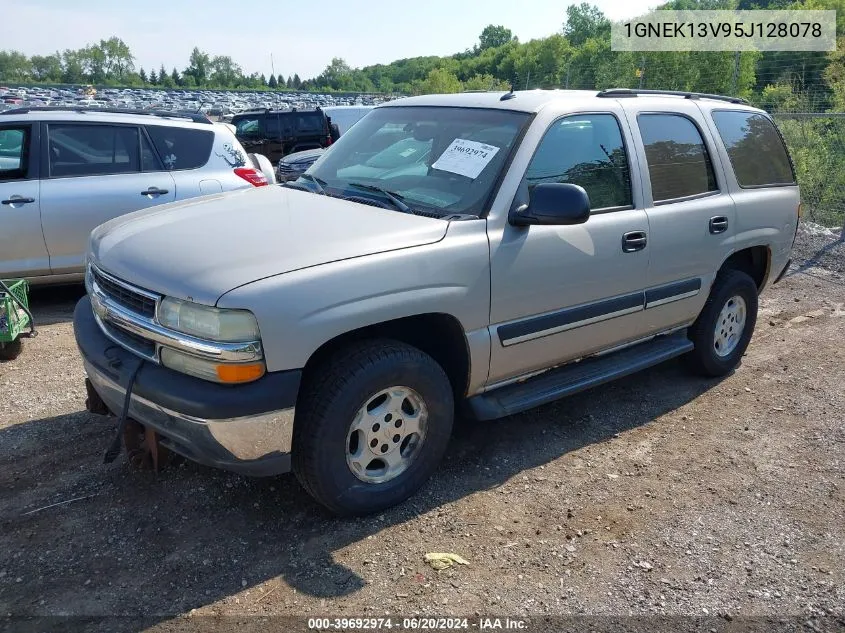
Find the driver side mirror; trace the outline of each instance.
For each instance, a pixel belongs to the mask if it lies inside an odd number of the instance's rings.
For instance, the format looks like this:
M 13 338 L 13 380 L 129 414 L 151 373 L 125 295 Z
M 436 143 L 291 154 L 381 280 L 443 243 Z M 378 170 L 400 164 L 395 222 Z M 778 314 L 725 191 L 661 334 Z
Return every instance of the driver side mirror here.
M 588 220 L 590 213 L 590 203 L 588 195 L 584 189 L 580 186 L 568 183 L 540 183 L 533 188 L 528 205 L 511 212 L 509 218 L 510 225 L 519 226 L 542 225 L 567 225 L 582 224 Z

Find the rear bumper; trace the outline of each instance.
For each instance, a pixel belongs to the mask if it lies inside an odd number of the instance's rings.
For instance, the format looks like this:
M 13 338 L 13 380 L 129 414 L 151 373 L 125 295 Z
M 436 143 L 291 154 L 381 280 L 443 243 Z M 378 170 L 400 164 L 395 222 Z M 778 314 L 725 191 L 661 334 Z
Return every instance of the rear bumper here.
M 179 373 L 145 360 L 135 380 L 129 405 L 128 417 L 156 430 L 165 446 L 189 459 L 210 466 L 254 476 L 276 475 L 290 470 L 295 404 L 301 377 L 301 371 L 273 372 L 254 382 L 236 386 L 216 384 Z M 77 344 L 82 355 L 86 372 L 94 388 L 112 412 L 121 413 L 130 378 L 141 359 L 113 342 L 104 335 L 95 321 L 88 296 L 79 300 L 74 313 L 74 327 Z

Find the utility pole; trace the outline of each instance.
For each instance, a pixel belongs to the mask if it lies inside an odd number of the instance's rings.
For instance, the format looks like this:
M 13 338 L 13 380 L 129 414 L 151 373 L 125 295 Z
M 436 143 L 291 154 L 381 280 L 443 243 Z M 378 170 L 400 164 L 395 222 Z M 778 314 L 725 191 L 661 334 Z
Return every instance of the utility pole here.
M 639 82 L 639 89 L 643 89 L 645 80 L 646 59 L 643 54 L 641 57 L 641 64 Z
M 736 96 L 738 91 L 738 84 L 740 69 L 740 61 L 741 55 L 740 51 L 736 51 L 735 56 L 734 67 L 732 80 L 731 93 L 732 95 Z
M 528 73 L 525 86 L 525 90 L 529 90 L 528 89 L 530 78 L 530 71 L 529 69 Z
M 271 63 L 271 72 L 274 77 L 275 75 L 275 71 L 274 66 L 273 55 L 271 51 L 270 55 Z
M 569 89 L 571 62 L 567 67 L 565 83 L 565 89 Z

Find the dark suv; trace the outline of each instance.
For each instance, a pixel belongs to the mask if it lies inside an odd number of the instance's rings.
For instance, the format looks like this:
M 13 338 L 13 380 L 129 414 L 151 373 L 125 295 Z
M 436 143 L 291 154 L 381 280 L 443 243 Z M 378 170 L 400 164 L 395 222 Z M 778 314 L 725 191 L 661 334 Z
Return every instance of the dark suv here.
M 275 111 L 271 110 L 252 111 L 240 113 L 233 117 L 232 124 L 236 126 L 236 136 L 248 152 L 263 154 L 274 164 L 282 157 L 293 152 L 328 147 L 333 141 L 329 119 L 320 108 L 313 110 Z

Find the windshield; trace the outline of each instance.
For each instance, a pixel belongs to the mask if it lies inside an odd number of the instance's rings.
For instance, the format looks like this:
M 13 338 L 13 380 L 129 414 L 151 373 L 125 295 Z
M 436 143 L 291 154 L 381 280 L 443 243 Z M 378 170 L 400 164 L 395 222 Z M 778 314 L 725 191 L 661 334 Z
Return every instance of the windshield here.
M 321 182 L 329 195 L 349 195 L 359 199 L 364 193 L 355 183 L 362 184 L 388 191 L 402 199 L 412 210 L 439 216 L 456 213 L 480 214 L 520 132 L 529 119 L 529 114 L 511 111 L 444 107 L 381 107 L 370 112 L 337 141 L 337 143 L 306 172 Z

